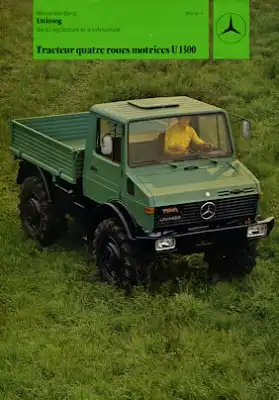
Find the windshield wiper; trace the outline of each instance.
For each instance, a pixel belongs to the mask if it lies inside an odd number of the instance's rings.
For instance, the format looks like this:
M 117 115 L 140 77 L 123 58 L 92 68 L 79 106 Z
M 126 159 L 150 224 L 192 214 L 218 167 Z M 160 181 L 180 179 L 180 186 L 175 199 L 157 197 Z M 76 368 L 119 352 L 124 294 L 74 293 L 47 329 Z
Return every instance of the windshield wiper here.
M 141 161 L 143 162 L 133 164 L 133 166 L 153 165 L 158 164 L 170 165 L 172 167 L 177 168 L 178 166 L 179 165 L 175 164 L 176 160 L 172 161 L 174 160 L 169 161 L 167 160 L 151 160 L 149 161 Z
M 147 161 L 142 161 L 138 163 L 133 164 L 133 166 L 151 165 L 156 164 L 162 164 L 166 162 L 162 160 L 145 160 Z
M 228 165 L 235 170 L 236 170 L 235 164 L 234 166 L 233 163 L 229 161 L 226 161 L 227 165 Z
M 219 161 L 210 157 L 201 155 L 199 154 L 197 154 L 196 157 L 200 159 L 205 159 L 211 162 L 212 164 L 217 165 L 219 164 Z
M 212 164 L 216 165 L 220 164 L 220 161 L 207 156 L 204 156 L 199 154 L 198 157 L 198 158 L 203 159 L 209 160 Z M 236 168 L 233 164 L 233 163 L 229 161 L 225 161 L 225 162 L 227 165 L 235 170 L 236 170 Z

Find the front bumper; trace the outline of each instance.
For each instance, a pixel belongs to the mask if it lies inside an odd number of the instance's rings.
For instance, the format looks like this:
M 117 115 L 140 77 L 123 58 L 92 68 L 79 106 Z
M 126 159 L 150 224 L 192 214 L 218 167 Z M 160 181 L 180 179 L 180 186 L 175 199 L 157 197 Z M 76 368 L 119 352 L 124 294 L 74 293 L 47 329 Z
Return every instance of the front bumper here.
M 154 233 L 144 236 L 138 236 L 134 239 L 146 244 L 151 248 L 155 249 L 156 253 L 161 253 L 165 251 L 178 251 L 182 248 L 187 252 L 191 253 L 196 250 L 201 251 L 209 246 L 218 243 L 233 243 L 233 240 L 238 239 L 242 239 L 255 240 L 262 239 L 268 236 L 274 227 L 275 221 L 275 217 L 269 217 L 264 219 L 261 217 L 257 217 L 255 223 L 248 225 L 242 225 L 211 229 L 187 232 L 174 232 L 158 236 Z

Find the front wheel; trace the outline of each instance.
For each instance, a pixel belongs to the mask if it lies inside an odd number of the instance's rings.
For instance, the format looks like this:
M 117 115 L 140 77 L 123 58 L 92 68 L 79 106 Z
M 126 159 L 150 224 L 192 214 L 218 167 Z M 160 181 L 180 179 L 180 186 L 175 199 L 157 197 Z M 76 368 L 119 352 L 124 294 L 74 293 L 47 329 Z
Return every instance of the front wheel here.
M 247 239 L 238 243 L 233 243 L 233 248 L 222 250 L 222 247 L 218 248 L 217 246 L 211 249 L 205 253 L 205 260 L 208 264 L 210 274 L 228 275 L 239 276 L 243 277 L 251 273 L 256 265 L 257 252 L 257 248 L 258 240 L 249 240 Z
M 131 290 L 132 286 L 139 284 L 145 284 L 148 278 L 148 270 L 147 266 L 141 263 L 136 246 L 130 243 L 126 233 L 123 228 L 115 218 L 109 218 L 102 221 L 97 227 L 93 240 L 89 240 L 89 251 L 95 253 L 96 259 L 96 265 L 100 276 L 102 280 L 117 286 L 123 287 L 127 290 Z

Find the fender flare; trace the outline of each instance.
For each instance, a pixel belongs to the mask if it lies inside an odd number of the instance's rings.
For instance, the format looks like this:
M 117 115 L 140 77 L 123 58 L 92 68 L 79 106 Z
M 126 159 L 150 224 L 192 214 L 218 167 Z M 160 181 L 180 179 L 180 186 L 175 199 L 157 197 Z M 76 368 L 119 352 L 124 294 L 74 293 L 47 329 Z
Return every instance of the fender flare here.
M 25 179 L 31 176 L 39 176 L 42 180 L 44 184 L 47 195 L 49 201 L 51 201 L 50 189 L 46 173 L 38 166 L 32 164 L 24 160 L 20 162 L 19 168 L 16 181 L 17 184 L 22 184 Z
M 116 200 L 117 201 L 108 202 L 98 205 L 93 212 L 92 218 L 93 224 L 93 230 L 97 229 L 97 226 L 103 219 L 111 217 L 116 217 L 119 221 L 123 227 L 126 233 L 129 240 L 134 240 L 136 235 L 137 227 L 136 222 L 134 218 L 124 205 L 120 202 Z M 92 224 L 91 227 L 92 229 Z

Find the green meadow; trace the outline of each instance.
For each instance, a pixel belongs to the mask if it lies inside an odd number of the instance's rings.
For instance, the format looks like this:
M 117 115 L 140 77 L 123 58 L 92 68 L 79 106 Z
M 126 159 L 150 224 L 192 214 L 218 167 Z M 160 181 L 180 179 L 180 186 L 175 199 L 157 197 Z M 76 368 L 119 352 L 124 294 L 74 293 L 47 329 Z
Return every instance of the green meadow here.
M 186 62 L 32 62 L 32 0 L 1 0 L 0 9 L 0 249 L 0 399 L 7 400 L 171 400 L 274 400 L 279 399 L 279 229 L 275 228 L 271 237 L 262 241 L 257 266 L 251 275 L 241 280 L 223 281 L 213 285 L 204 281 L 201 267 L 185 267 L 185 274 L 176 279 L 172 270 L 170 276 L 150 291 L 136 288 L 131 297 L 125 297 L 123 292 L 100 282 L 95 275 L 95 266 L 88 262 L 85 247 L 74 231 L 58 245 L 41 250 L 22 233 L 18 216 L 18 188 L 15 183 L 17 167 L 9 152 L 9 119 L 34 116 L 87 111 L 94 103 L 142 97 L 186 95 L 217 105 L 251 120 L 254 135 L 246 142 L 238 130 L 234 131 L 239 157 L 261 181 L 263 190 L 262 209 L 264 214 L 279 217 L 279 36 L 278 5 L 276 0 L 252 0 L 251 61 Z M 188 261 L 190 266 L 197 261 L 193 257 Z

